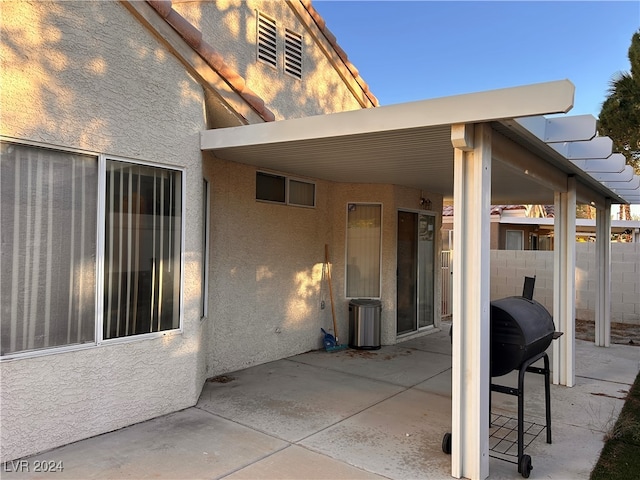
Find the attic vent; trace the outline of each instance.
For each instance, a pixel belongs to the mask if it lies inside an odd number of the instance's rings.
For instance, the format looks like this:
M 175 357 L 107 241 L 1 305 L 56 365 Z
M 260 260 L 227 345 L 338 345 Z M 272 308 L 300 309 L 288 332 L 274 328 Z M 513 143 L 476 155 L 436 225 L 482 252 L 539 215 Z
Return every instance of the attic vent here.
M 285 33 L 285 49 L 284 66 L 285 72 L 299 79 L 302 79 L 302 36 L 287 29 Z
M 276 58 L 276 22 L 258 13 L 257 40 L 257 58 L 274 67 L 277 65 Z

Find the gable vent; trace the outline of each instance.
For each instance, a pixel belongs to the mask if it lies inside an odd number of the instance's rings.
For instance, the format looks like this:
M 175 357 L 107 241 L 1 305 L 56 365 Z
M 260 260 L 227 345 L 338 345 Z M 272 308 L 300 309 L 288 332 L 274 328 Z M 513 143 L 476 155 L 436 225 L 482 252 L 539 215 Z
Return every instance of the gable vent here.
M 277 67 L 276 58 L 276 22 L 260 14 L 258 15 L 257 48 L 257 55 L 258 59 L 274 67 Z
M 284 66 L 285 72 L 299 79 L 302 79 L 302 36 L 287 29 L 285 33 L 285 49 Z

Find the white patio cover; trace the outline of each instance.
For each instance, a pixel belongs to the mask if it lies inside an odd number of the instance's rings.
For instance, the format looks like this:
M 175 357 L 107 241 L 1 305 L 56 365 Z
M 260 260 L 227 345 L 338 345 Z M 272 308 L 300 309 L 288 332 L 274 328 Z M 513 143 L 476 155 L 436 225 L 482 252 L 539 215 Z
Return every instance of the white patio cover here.
M 598 255 L 601 272 L 599 279 L 597 329 L 606 345 L 610 306 L 609 281 L 609 253 L 610 209 L 612 203 L 640 203 L 640 181 L 621 164 L 619 156 L 611 153 L 611 140 L 597 136 L 593 116 L 547 118 L 543 116 L 567 112 L 573 107 L 574 85 L 566 80 L 325 115 L 204 131 L 201 135 L 201 149 L 210 150 L 219 158 L 297 175 L 341 182 L 398 184 L 440 194 L 453 199 L 456 207 L 454 248 L 458 261 L 458 275 L 454 276 L 453 345 L 452 396 L 452 476 L 483 480 L 489 473 L 488 439 L 489 363 L 489 213 L 491 204 L 556 204 L 556 231 L 554 317 L 557 329 L 566 332 L 560 343 L 554 342 L 554 382 L 572 386 L 574 381 L 575 243 L 575 202 L 590 203 L 598 208 L 598 238 Z

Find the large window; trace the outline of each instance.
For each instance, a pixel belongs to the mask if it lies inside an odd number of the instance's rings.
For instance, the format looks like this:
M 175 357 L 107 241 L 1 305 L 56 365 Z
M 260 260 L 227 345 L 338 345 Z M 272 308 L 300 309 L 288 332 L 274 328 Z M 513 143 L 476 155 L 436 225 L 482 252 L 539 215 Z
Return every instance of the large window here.
M 145 333 L 174 329 L 179 327 L 180 259 L 182 195 L 181 172 L 117 161 L 107 160 L 106 180 L 105 253 L 104 257 L 105 293 L 103 337 L 107 339 Z
M 104 340 L 180 328 L 180 300 L 182 233 L 182 171 L 81 154 L 1 141 L 0 172 L 1 257 L 0 270 L 0 292 L 1 308 L 0 337 L 2 356 L 56 347 L 97 343 Z
M 95 340 L 95 308 L 98 159 L 90 156 L 66 153 L 2 142 L 1 146 L 0 165 L 0 211 L 1 225 L 0 292 L 1 314 L 0 339 L 2 355 L 23 351 L 90 342 Z
M 347 257 L 346 262 L 347 268 L 346 297 L 375 298 L 380 297 L 380 286 L 381 234 L 381 204 L 363 204 L 349 203 L 347 211 Z

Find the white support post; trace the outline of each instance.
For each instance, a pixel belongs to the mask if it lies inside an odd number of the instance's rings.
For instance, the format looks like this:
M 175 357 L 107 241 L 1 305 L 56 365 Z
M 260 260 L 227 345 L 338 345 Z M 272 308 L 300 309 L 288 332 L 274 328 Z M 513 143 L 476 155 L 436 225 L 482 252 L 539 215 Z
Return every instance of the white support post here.
M 574 177 L 568 177 L 567 192 L 556 192 L 555 197 L 554 248 L 554 321 L 558 330 L 564 333 L 558 340 L 553 342 L 553 383 L 572 387 L 575 382 L 575 261 L 576 227 L 576 182 Z
M 454 220 L 454 250 L 456 254 L 457 273 L 454 277 L 453 288 L 453 351 L 452 384 L 452 475 L 457 478 L 484 479 L 489 476 L 489 444 L 490 322 L 490 220 L 491 186 L 491 127 L 487 124 L 466 125 L 452 125 L 452 143 L 454 147 L 454 202 L 456 213 Z
M 595 320 L 595 342 L 596 346 L 610 347 L 611 309 L 611 200 L 606 198 L 604 208 L 598 208 L 596 216 L 596 240 L 597 288 Z

